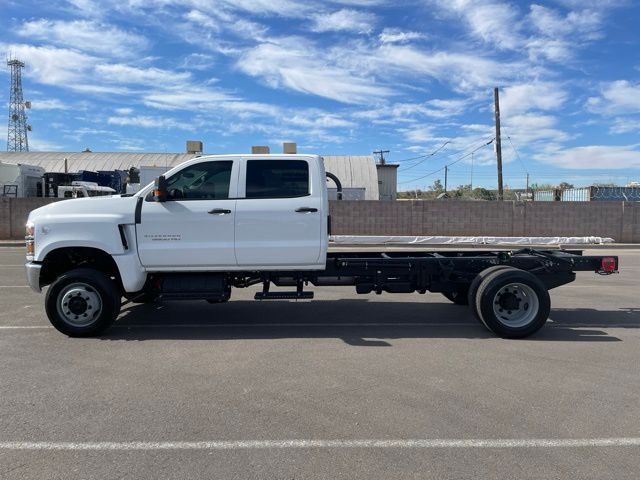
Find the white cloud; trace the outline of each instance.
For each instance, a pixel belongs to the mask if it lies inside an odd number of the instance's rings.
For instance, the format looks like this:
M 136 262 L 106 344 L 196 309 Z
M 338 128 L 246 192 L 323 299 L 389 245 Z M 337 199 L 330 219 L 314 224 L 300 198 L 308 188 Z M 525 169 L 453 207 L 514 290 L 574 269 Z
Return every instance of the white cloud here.
M 396 70 L 396 74 L 400 72 L 410 72 L 429 76 L 450 85 L 453 89 L 464 90 L 475 90 L 479 87 L 486 87 L 501 83 L 503 79 L 513 76 L 518 71 L 519 67 L 513 63 L 499 62 L 476 55 L 443 51 L 431 52 L 426 52 L 410 46 L 394 45 L 383 45 L 373 56 L 372 61 L 369 67 L 372 71 L 382 65 Z
M 221 30 L 220 22 L 215 20 L 210 16 L 205 14 L 198 10 L 190 10 L 184 17 L 188 20 L 208 29 L 218 32 Z
M 78 13 L 84 16 L 93 17 L 98 16 L 102 9 L 100 3 L 94 0 L 65 0 L 74 7 L 77 12 Z
M 189 70 L 208 70 L 212 68 L 215 64 L 214 57 L 210 55 L 199 53 L 193 53 L 186 56 L 181 66 L 181 68 Z
M 117 114 L 122 115 L 129 115 L 133 113 L 133 109 L 131 108 L 116 108 L 115 111 Z
M 158 87 L 170 87 L 183 84 L 191 79 L 191 75 L 189 72 L 178 72 L 156 68 L 155 67 L 145 68 L 134 67 L 124 64 L 102 64 L 96 66 L 95 70 L 101 79 L 114 83 L 147 85 Z
M 534 61 L 547 59 L 556 62 L 565 62 L 573 58 L 575 52 L 583 43 L 593 41 L 601 37 L 601 28 L 603 20 L 603 13 L 583 6 L 581 10 L 573 10 L 564 16 L 555 9 L 539 5 L 533 4 L 527 17 L 528 21 L 536 32 L 537 36 L 530 37 L 526 43 L 530 58 Z
M 408 141 L 416 143 L 424 143 L 433 141 L 434 139 L 439 137 L 435 133 L 433 126 L 417 126 L 410 128 L 401 130 Z
M 191 125 L 183 122 L 179 122 L 174 119 L 154 116 L 149 116 L 139 115 L 137 116 L 113 116 L 108 118 L 107 123 L 111 125 L 140 127 L 145 128 L 158 128 L 167 129 L 169 128 L 190 129 Z
M 148 41 L 143 36 L 124 31 L 116 27 L 85 20 L 64 21 L 60 20 L 56 21 L 41 19 L 23 23 L 17 32 L 21 37 L 45 41 L 58 46 L 68 47 L 73 49 L 100 55 L 120 57 L 128 57 L 135 56 L 148 46 Z
M 37 133 L 30 132 L 29 137 L 28 136 L 29 148 L 32 151 L 55 151 L 63 149 L 60 144 L 44 139 L 40 138 Z
M 0 44 L 0 51 L 10 51 L 16 57 L 24 61 L 26 65 L 25 75 L 42 84 L 53 85 L 63 87 L 87 77 L 95 64 L 99 62 L 98 58 L 66 49 L 49 46 L 36 46 L 21 44 Z
M 353 73 L 348 69 L 329 64 L 323 58 L 324 54 L 313 45 L 301 38 L 291 37 L 277 40 L 272 43 L 263 43 L 249 50 L 241 56 L 236 65 L 238 69 L 249 75 L 262 78 L 265 83 L 273 88 L 284 88 L 328 98 L 345 103 L 369 103 L 374 99 L 391 95 L 391 90 L 386 87 L 377 85 L 369 78 L 364 78 Z
M 219 107 L 221 102 L 230 102 L 234 100 L 234 97 L 222 92 L 208 88 L 196 86 L 187 86 L 175 91 L 153 91 L 143 95 L 142 99 L 145 105 L 161 109 L 174 110 L 188 110 L 197 111 L 202 109 Z
M 545 36 L 554 38 L 565 37 L 576 34 L 583 38 L 595 39 L 599 37 L 599 31 L 602 21 L 602 14 L 597 11 L 588 9 L 576 11 L 570 11 L 566 16 L 562 16 L 557 10 L 539 5 L 533 3 L 530 7 L 529 18 L 534 27 Z
M 519 146 L 524 146 L 529 143 L 540 142 L 546 143 L 555 142 L 561 142 L 567 140 L 568 136 L 558 125 L 558 121 L 556 117 L 549 115 L 530 113 L 515 115 L 504 118 L 502 123 L 504 127 L 503 135 L 512 137 L 513 141 Z
M 32 101 L 32 109 L 37 111 L 38 110 L 67 110 L 71 108 L 71 106 L 66 104 L 61 101 L 57 99 L 52 98 L 50 99 L 38 99 Z
M 434 99 L 421 103 L 399 102 L 384 106 L 384 108 L 377 108 L 355 112 L 353 115 L 356 118 L 365 119 L 375 124 L 381 124 L 396 125 L 402 123 L 415 123 L 424 117 L 443 119 L 457 116 L 463 113 L 469 105 L 468 100 L 458 99 Z
M 562 40 L 543 38 L 530 38 L 526 44 L 526 48 L 528 51 L 530 60 L 534 62 L 540 62 L 545 60 L 549 60 L 555 62 L 565 62 L 571 59 L 574 53 L 571 45 L 567 42 Z
M 640 133 L 640 118 L 635 117 L 633 118 L 616 118 L 613 123 L 609 129 L 609 133 L 620 135 L 631 133 Z
M 607 115 L 615 115 L 640 113 L 640 84 L 633 84 L 626 80 L 619 80 L 604 85 L 601 96 L 588 98 L 587 106 L 591 111 Z
M 616 170 L 632 168 L 640 168 L 640 151 L 637 146 L 606 146 L 596 145 L 594 146 L 585 146 L 559 150 L 550 154 L 538 156 L 537 159 L 543 162 L 552 164 L 557 167 L 571 169 L 597 169 Z
M 403 31 L 397 28 L 386 28 L 379 34 L 379 39 L 381 43 L 407 43 L 414 40 L 425 38 L 425 35 L 421 33 L 412 31 Z
M 362 33 L 367 33 L 371 31 L 376 21 L 376 16 L 370 13 L 349 9 L 342 9 L 331 13 L 326 13 L 316 14 L 313 18 L 312 30 L 317 32 L 338 31 L 352 31 Z
M 531 83 L 513 85 L 503 88 L 500 94 L 500 108 L 503 116 L 516 115 L 527 112 L 530 110 L 559 111 L 562 107 L 568 96 L 567 92 L 556 83 L 552 82 L 547 82 L 535 81 Z
M 499 2 L 471 0 L 435 0 L 442 9 L 462 18 L 467 25 L 472 35 L 486 43 L 490 43 L 502 49 L 517 49 L 522 43 L 520 31 L 518 10 L 512 4 Z

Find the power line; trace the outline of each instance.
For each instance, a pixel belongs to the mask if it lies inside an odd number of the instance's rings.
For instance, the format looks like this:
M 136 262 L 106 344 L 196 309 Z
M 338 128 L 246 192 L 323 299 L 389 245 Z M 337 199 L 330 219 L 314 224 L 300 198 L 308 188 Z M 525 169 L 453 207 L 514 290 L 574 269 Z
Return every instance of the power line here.
M 415 167 L 415 166 L 419 165 L 431 157 L 435 155 L 444 148 L 448 144 L 452 142 L 448 140 L 439 147 L 434 151 L 428 154 L 423 155 L 416 157 L 411 158 L 397 161 L 398 163 L 421 159 L 424 159 L 404 169 L 405 171 Z
M 425 178 L 435 174 L 463 160 L 482 148 L 491 144 L 494 142 L 495 138 L 492 139 L 485 143 L 479 146 L 470 152 L 464 155 L 452 162 L 432 172 L 422 176 L 409 180 L 401 182 L 398 182 L 398 184 L 404 184 L 414 182 Z
M 520 156 L 518 151 L 515 147 L 510 136 L 507 133 L 507 138 L 515 154 L 523 169 L 524 173 L 529 173 L 528 170 L 525 165 Z M 504 128 L 503 126 L 503 130 L 505 130 Z

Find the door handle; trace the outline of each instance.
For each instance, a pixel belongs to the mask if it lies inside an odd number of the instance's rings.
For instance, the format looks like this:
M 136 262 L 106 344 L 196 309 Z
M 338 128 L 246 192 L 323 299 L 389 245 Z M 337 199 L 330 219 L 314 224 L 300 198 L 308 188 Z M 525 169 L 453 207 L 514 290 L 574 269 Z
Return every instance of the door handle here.
M 295 212 L 302 213 L 308 213 L 317 212 L 318 210 L 317 208 L 307 207 L 300 207 L 295 210 Z
M 213 209 L 207 212 L 210 214 L 221 215 L 231 214 L 231 210 L 227 209 L 223 209 L 217 208 L 219 209 Z

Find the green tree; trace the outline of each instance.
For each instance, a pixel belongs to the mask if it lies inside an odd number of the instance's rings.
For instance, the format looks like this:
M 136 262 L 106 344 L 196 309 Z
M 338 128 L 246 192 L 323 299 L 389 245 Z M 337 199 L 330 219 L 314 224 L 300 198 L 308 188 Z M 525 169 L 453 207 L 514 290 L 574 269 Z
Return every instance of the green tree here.
M 445 190 L 444 189 L 444 188 L 440 180 L 441 179 L 436 179 L 433 183 L 429 188 L 430 191 L 439 193 Z
M 496 200 L 496 195 L 491 191 L 481 187 L 480 187 L 473 189 L 473 198 L 475 198 L 481 200 Z

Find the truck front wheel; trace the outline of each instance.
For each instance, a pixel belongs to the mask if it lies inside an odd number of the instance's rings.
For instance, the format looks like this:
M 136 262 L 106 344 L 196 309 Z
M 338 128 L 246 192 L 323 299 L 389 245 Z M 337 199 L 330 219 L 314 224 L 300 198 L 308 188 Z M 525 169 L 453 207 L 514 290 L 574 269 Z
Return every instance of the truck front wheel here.
M 53 282 L 47 292 L 45 302 L 46 313 L 52 325 L 61 332 L 71 337 L 85 337 L 99 334 L 109 327 L 116 319 L 120 311 L 120 304 L 121 295 L 114 281 L 102 272 L 86 268 L 79 268 L 65 273 Z
M 548 291 L 544 284 L 534 275 L 522 270 L 509 268 L 496 271 L 484 278 L 478 289 L 475 300 L 476 310 L 485 326 L 499 336 L 505 338 L 524 338 L 538 331 L 547 321 L 550 311 L 550 299 Z

